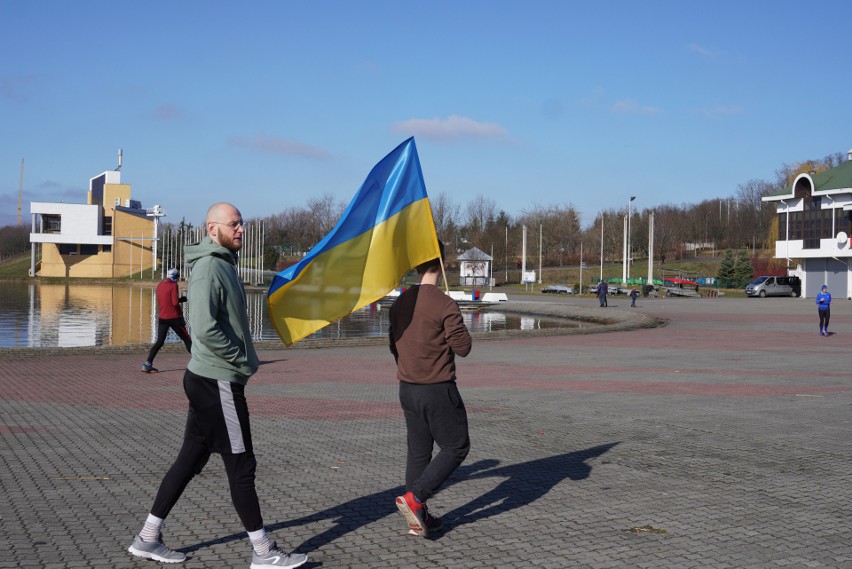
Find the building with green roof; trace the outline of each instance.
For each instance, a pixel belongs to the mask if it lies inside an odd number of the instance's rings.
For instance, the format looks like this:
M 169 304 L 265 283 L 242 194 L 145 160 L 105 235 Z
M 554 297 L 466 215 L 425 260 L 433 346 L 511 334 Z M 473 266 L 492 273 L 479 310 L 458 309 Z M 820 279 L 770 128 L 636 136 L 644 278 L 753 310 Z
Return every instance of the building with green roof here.
M 846 161 L 835 167 L 819 173 L 802 173 L 797 176 L 790 187 L 771 195 L 764 197 L 762 201 L 775 203 L 778 217 L 778 229 L 775 257 L 787 260 L 789 273 L 799 276 L 802 281 L 802 296 L 815 297 L 824 283 L 836 297 L 852 298 L 852 243 L 849 238 L 852 234 L 852 150 L 849 150 Z

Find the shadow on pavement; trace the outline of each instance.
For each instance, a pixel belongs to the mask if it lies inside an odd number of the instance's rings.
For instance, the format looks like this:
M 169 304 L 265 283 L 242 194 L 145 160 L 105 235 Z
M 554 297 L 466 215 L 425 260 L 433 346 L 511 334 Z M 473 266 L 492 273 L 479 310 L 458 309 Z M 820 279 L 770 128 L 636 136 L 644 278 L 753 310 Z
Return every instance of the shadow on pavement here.
M 614 442 L 583 450 L 507 466 L 499 467 L 500 461 L 493 459 L 482 460 L 469 465 L 462 465 L 447 482 L 444 487 L 467 480 L 496 477 L 506 479 L 493 489 L 458 508 L 441 516 L 445 524 L 444 528 L 436 537 L 451 531 L 453 527 L 473 522 L 530 504 L 547 494 L 555 486 L 567 478 L 576 481 L 588 478 L 593 468 L 585 462 L 603 454 L 620 443 Z M 403 486 L 399 486 L 354 499 L 302 518 L 269 524 L 265 528 L 270 532 L 324 520 L 335 520 L 335 525 L 322 533 L 293 548 L 294 552 L 311 553 L 349 533 L 397 512 L 394 499 L 405 491 Z M 180 549 L 187 553 L 218 544 L 246 539 L 246 534 L 241 532 Z M 287 543 L 286 538 L 282 536 L 282 545 Z
M 466 479 L 474 479 L 495 477 L 506 478 L 498 486 L 461 507 L 442 515 L 445 533 L 456 526 L 467 524 L 530 504 L 546 495 L 552 488 L 567 478 L 575 481 L 587 479 L 593 469 L 586 461 L 601 456 L 619 443 L 614 442 L 579 451 L 497 468 L 492 468 L 478 474 L 470 475 Z

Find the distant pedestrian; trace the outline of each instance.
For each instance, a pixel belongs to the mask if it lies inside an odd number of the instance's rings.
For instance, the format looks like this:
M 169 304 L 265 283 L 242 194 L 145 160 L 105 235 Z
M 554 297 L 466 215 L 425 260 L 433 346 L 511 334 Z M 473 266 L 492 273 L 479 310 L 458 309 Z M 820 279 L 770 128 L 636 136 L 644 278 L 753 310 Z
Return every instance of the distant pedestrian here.
M 830 311 L 831 295 L 826 285 L 821 286 L 821 291 L 816 298 L 816 302 L 818 309 L 820 329 L 820 336 L 829 336 L 830 334 L 828 329 L 830 317 Z
M 178 269 L 172 268 L 167 271 L 167 278 L 160 282 L 156 288 L 156 293 L 158 308 L 158 330 L 156 342 L 149 351 L 148 358 L 142 365 L 142 371 L 148 373 L 155 373 L 159 371 L 153 367 L 154 358 L 165 342 L 169 329 L 173 330 L 176 334 L 185 344 L 187 351 L 191 353 L 191 339 L 187 329 L 180 304 L 186 302 L 187 298 L 179 295 L 177 281 L 179 277 Z
M 605 281 L 601 280 L 598 285 L 597 294 L 601 307 L 608 307 L 607 299 L 608 289 L 608 285 Z
M 635 287 L 631 290 L 630 294 L 631 302 L 631 307 L 636 307 L 636 300 L 638 296 L 638 293 Z

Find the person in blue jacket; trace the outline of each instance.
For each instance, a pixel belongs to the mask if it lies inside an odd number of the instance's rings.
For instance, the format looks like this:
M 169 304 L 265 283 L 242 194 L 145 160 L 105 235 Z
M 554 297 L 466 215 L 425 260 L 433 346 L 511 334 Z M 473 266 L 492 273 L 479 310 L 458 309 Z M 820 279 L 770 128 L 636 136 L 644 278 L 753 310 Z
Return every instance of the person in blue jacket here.
M 597 294 L 601 307 L 607 307 L 607 303 L 608 285 L 603 279 L 598 283 Z
M 829 336 L 828 325 L 829 327 L 831 295 L 826 285 L 821 286 L 821 292 L 816 297 L 816 302 L 818 309 L 820 328 L 820 336 Z

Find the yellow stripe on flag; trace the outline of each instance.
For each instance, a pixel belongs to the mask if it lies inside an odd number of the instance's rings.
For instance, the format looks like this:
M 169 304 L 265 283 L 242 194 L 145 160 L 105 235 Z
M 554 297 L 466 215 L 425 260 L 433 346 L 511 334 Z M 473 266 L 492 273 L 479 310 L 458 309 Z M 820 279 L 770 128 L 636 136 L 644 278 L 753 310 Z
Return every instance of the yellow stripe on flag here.
M 383 222 L 358 236 L 319 255 L 303 269 L 297 278 L 271 293 L 268 298 L 269 314 L 279 335 L 288 346 L 346 315 L 381 298 L 397 286 L 405 274 L 418 265 L 438 257 L 438 243 L 428 197 L 414 202 Z

